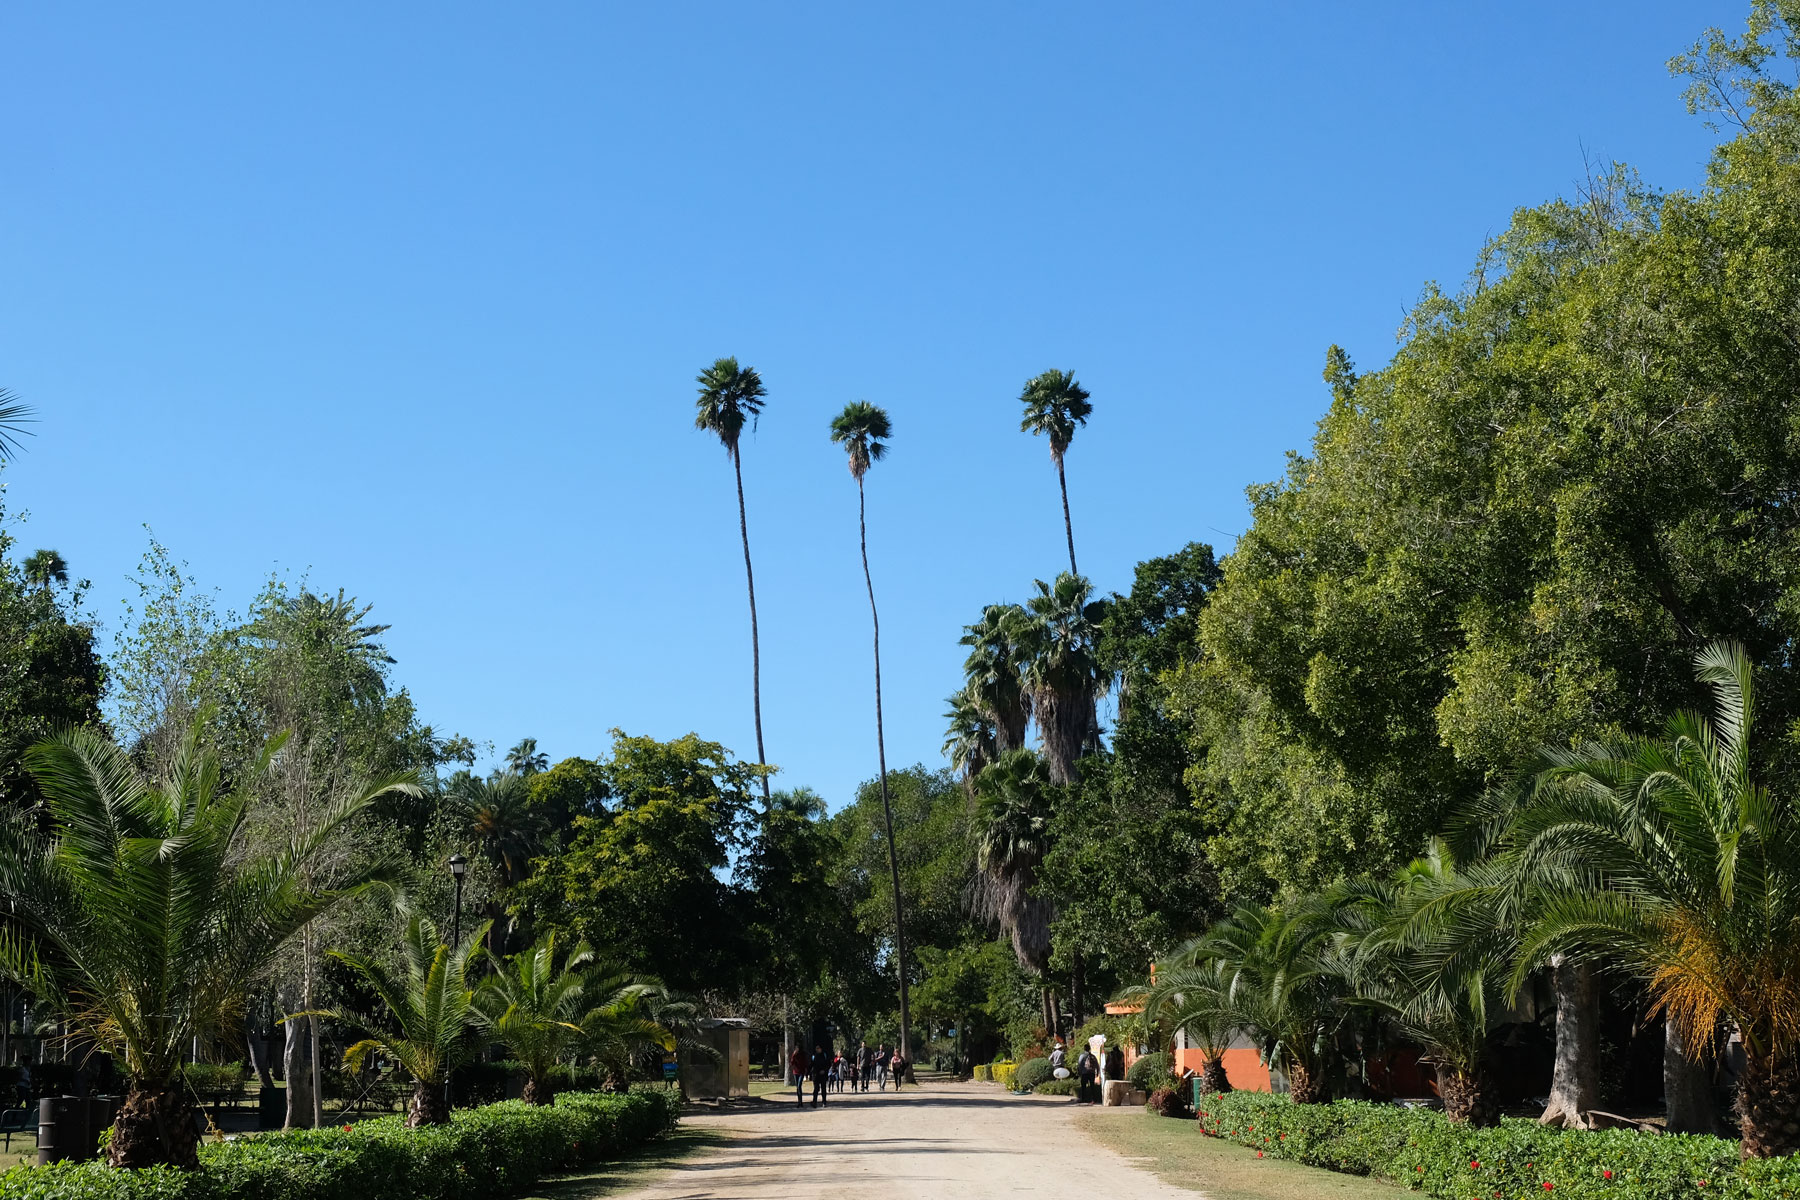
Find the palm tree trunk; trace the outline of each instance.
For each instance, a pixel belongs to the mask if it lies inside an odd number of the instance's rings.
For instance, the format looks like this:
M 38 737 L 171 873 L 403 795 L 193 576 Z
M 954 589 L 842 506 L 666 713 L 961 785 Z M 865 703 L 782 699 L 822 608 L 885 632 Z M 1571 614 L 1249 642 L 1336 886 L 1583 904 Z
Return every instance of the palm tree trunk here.
M 1233 1089 L 1220 1054 L 1211 1054 L 1206 1058 L 1201 1071 L 1202 1081 L 1202 1091 L 1206 1093 L 1230 1093 Z
M 1716 1134 L 1718 1123 L 1712 1093 L 1712 1082 L 1706 1064 L 1691 1059 L 1676 1023 L 1666 1020 L 1663 1072 L 1666 1113 L 1665 1129 L 1671 1133 Z
M 1324 1103 L 1326 1099 L 1322 1079 L 1309 1065 L 1290 1056 L 1287 1070 L 1290 1100 L 1296 1104 L 1313 1104 Z
M 415 1080 L 415 1087 L 406 1122 L 409 1129 L 427 1125 L 441 1125 L 449 1123 L 448 1085 L 428 1084 L 421 1080 Z
M 198 1168 L 197 1148 L 199 1139 L 195 1124 L 195 1113 L 187 1093 L 178 1086 L 145 1087 L 134 1079 L 115 1119 L 108 1160 L 114 1168 L 142 1168 L 164 1165 L 193 1170 Z
M 906 975 L 906 948 L 901 887 L 885 759 L 879 647 L 879 622 L 866 548 L 866 498 L 863 482 L 859 475 L 859 540 L 872 616 L 878 755 L 883 812 L 894 904 L 896 972 L 898 977 L 900 1030 L 899 1039 L 901 1055 L 911 1063 L 908 989 Z
M 1444 1104 L 1445 1117 L 1451 1122 L 1476 1127 L 1490 1127 L 1499 1125 L 1499 1111 L 1490 1094 L 1481 1070 L 1478 1066 L 1475 1070 L 1464 1072 L 1443 1068 L 1439 1069 L 1439 1092 Z
M 540 1081 L 537 1077 L 528 1077 L 522 1090 L 521 1099 L 530 1106 L 547 1106 L 553 1104 L 555 1095 L 554 1085 L 547 1076 Z
M 1067 496 L 1066 481 L 1062 457 L 1058 455 L 1056 461 L 1070 562 L 1070 574 L 1079 575 L 1076 563 L 1069 506 Z
M 766 765 L 766 759 L 760 709 L 760 664 L 759 635 L 751 558 L 747 530 L 747 519 L 741 473 L 741 460 L 734 446 L 732 454 L 740 515 L 740 530 L 744 553 L 751 624 L 753 668 L 753 711 L 757 748 L 757 765 Z M 770 784 L 766 774 L 761 780 L 766 806 L 770 800 Z
M 1593 1109 L 1598 1098 L 1598 1001 L 1592 966 L 1560 957 L 1553 965 L 1556 1008 L 1555 1055 L 1550 1097 L 1540 1123 L 1568 1128 L 1587 1128 L 1586 1113 Z
M 1790 1057 L 1778 1058 L 1765 1049 L 1753 1052 L 1747 1044 L 1739 1107 L 1741 1134 L 1741 1153 L 1744 1158 L 1764 1158 L 1789 1155 L 1800 1149 L 1800 1065 Z

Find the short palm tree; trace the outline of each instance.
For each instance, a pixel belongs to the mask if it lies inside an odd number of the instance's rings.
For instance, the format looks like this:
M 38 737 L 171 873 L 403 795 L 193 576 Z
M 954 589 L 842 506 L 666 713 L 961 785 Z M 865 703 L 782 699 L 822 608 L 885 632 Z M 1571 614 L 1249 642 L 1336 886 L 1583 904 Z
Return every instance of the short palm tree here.
M 1079 575 L 1075 557 L 1063 459 L 1078 426 L 1084 425 L 1092 410 L 1088 392 L 1075 381 L 1072 372 L 1053 369 L 1040 374 L 1027 383 L 1021 396 L 1024 409 L 1021 431 L 1046 436 L 1049 440 L 1052 457 L 1057 470 L 1070 560 L 1070 575 Z
M 119 1057 L 130 1080 L 116 1120 L 108 1158 L 115 1167 L 197 1166 L 194 1113 L 178 1072 L 193 1042 L 229 1038 L 240 1030 L 248 991 L 285 942 L 343 898 L 371 885 L 379 867 L 330 889 L 306 886 L 328 842 L 386 792 L 411 786 L 395 778 L 362 786 L 327 810 L 305 835 L 268 850 L 254 847 L 246 823 L 254 789 L 279 743 L 269 748 L 250 772 L 228 789 L 218 757 L 202 749 L 198 728 L 190 730 L 156 782 L 142 778 L 125 753 L 103 737 L 78 729 L 31 747 L 25 760 L 44 797 L 44 821 L 14 813 L 0 823 L 0 890 L 9 914 L 0 932 L 0 973 L 23 985 L 76 1032 Z
M 1022 679 L 1024 657 L 1019 646 L 1033 618 L 1019 605 L 999 604 L 986 606 L 979 621 L 967 627 L 959 643 L 971 648 L 964 665 L 966 695 L 984 708 L 994 728 L 998 752 L 1024 747 L 1026 728 L 1032 714 L 1031 696 Z
M 1098 742 L 1097 702 L 1108 690 L 1110 675 L 1097 651 L 1106 604 L 1092 599 L 1092 586 L 1082 577 L 1063 572 L 1052 584 L 1036 581 L 1037 593 L 1027 602 L 1032 621 L 1020 627 L 1016 635 L 1019 652 L 1025 656 L 1023 679 L 1031 694 L 1051 780 L 1060 786 L 1076 780 L 1078 759 Z
M 881 686 L 879 620 L 867 554 L 865 477 L 872 464 L 885 457 L 892 426 L 886 410 L 865 401 L 850 402 L 830 424 L 831 442 L 845 448 L 849 470 L 857 484 L 859 505 L 859 541 L 873 628 L 874 681 L 879 775 L 894 905 L 896 967 L 898 978 L 900 1021 L 899 1041 L 902 1054 L 911 1061 L 909 1011 L 902 897 L 885 754 Z
M 1142 1008 L 1141 1019 L 1146 1027 L 1164 1025 L 1172 1032 L 1182 1032 L 1202 1055 L 1201 1090 L 1221 1093 L 1233 1090 L 1222 1059 L 1238 1030 L 1238 1016 L 1231 1001 L 1232 967 L 1221 959 L 1193 960 L 1192 943 L 1175 951 L 1150 983 L 1127 990 L 1119 997 L 1124 1004 Z
M 507 960 L 497 973 L 483 980 L 473 994 L 476 1012 L 494 1036 L 524 1065 L 528 1077 L 522 1097 L 528 1104 L 548 1105 L 555 1099 L 551 1071 L 572 1048 L 587 1039 L 650 1044 L 666 1038 L 666 1032 L 638 1013 L 635 1000 L 658 986 L 597 966 L 593 948 L 584 942 L 563 953 L 553 932 Z
M 1684 1047 L 1706 1048 L 1727 1025 L 1738 1033 L 1745 1055 L 1740 1101 L 1741 1147 L 1745 1157 L 1788 1155 L 1800 1149 L 1800 811 L 1757 781 L 1751 759 L 1755 711 L 1751 661 L 1739 645 L 1715 642 L 1696 654 L 1697 676 L 1715 692 L 1714 714 L 1682 713 L 1669 720 L 1662 737 L 1543 752 L 1544 764 L 1532 793 L 1514 816 L 1508 838 L 1516 856 L 1549 879 L 1524 941 L 1520 972 L 1558 952 L 1619 962 L 1641 973 L 1659 1010 L 1679 1029 Z
M 434 924 L 416 912 L 409 912 L 400 947 L 404 973 L 398 975 L 376 959 L 343 951 L 330 952 L 368 986 L 382 1003 L 386 1013 L 361 1015 L 337 1011 L 302 1014 L 328 1017 L 370 1032 L 345 1050 L 344 1067 L 359 1072 L 371 1053 L 393 1060 L 414 1079 L 414 1093 L 407 1117 L 408 1126 L 447 1124 L 449 1117 L 448 1084 L 452 1070 L 473 1058 L 476 1049 L 469 1032 L 479 1019 L 470 978 L 486 929 L 485 924 L 472 931 L 459 946 L 444 945 Z
M 1490 1016 L 1504 1009 L 1517 944 L 1492 903 L 1501 889 L 1496 877 L 1465 874 L 1454 867 L 1441 844 L 1434 843 L 1428 854 L 1386 879 L 1343 884 L 1325 894 L 1323 909 L 1343 940 L 1343 969 L 1359 1000 L 1374 1005 L 1398 1034 L 1424 1051 L 1423 1060 L 1436 1068 L 1446 1116 L 1452 1122 L 1491 1127 L 1500 1121 L 1486 1048 Z
M 753 682 L 753 711 L 758 765 L 766 765 L 760 706 L 760 655 L 756 603 L 741 469 L 740 438 L 746 422 L 754 426 L 764 405 L 767 390 L 756 369 L 740 365 L 733 356 L 718 359 L 696 377 L 699 389 L 695 427 L 718 436 L 733 466 L 736 483 L 751 622 Z M 770 785 L 766 773 L 761 780 L 765 801 L 769 801 Z
M 943 751 L 951 763 L 952 770 L 960 775 L 971 798 L 975 795 L 975 779 L 988 764 L 994 760 L 998 752 L 995 727 L 985 707 L 970 694 L 967 686 L 948 698 L 949 709 L 945 715 L 948 725 Z

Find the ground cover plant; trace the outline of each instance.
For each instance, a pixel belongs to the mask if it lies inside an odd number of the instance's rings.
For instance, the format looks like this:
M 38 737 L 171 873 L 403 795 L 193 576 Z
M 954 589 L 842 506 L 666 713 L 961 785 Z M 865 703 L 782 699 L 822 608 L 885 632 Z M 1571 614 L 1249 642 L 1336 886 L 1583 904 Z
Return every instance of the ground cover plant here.
M 340 1127 L 272 1134 L 203 1146 L 196 1172 L 163 1167 L 121 1172 L 96 1163 L 14 1168 L 0 1173 L 0 1194 L 11 1200 L 367 1200 L 480 1200 L 517 1194 L 546 1176 L 604 1160 L 669 1134 L 677 1125 L 681 1102 L 676 1092 L 649 1089 L 622 1094 L 569 1093 L 548 1107 L 512 1101 L 456 1112 L 445 1125 L 409 1129 L 402 1117 L 385 1117 Z
M 1201 1132 L 1251 1148 L 1264 1157 L 1295 1161 L 1329 1170 L 1386 1179 L 1445 1200 L 1513 1200 L 1523 1196 L 1604 1197 L 1657 1200 L 1703 1196 L 1770 1198 L 1800 1196 L 1800 1165 L 1789 1159 L 1742 1160 L 1735 1142 L 1703 1135 L 1651 1135 L 1628 1130 L 1586 1131 L 1546 1127 L 1529 1120 L 1508 1119 L 1487 1128 L 1452 1123 L 1433 1111 L 1351 1101 L 1301 1106 L 1278 1094 L 1236 1092 L 1202 1097 L 1197 1120 Z

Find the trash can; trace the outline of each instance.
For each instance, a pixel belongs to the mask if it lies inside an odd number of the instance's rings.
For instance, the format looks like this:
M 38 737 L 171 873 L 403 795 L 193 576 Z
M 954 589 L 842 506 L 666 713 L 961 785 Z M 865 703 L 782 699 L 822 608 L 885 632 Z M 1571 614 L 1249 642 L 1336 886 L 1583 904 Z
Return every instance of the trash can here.
M 88 1134 L 88 1101 L 80 1096 L 43 1097 L 39 1103 L 37 1165 L 43 1166 L 62 1161 L 84 1161 L 97 1156 L 93 1140 Z

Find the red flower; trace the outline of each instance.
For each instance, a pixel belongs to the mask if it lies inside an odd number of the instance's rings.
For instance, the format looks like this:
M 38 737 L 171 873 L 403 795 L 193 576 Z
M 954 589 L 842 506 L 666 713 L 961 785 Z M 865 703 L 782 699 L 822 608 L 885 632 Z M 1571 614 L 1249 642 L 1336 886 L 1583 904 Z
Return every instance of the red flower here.
M 1279 1140 L 1285 1140 L 1285 1133 L 1279 1134 Z
M 1264 1153 L 1261 1151 L 1257 1151 L 1257 1157 L 1260 1158 L 1264 1157 Z
M 1613 1173 L 1611 1169 L 1605 1169 L 1603 1172 L 1603 1178 L 1609 1180 L 1613 1177 Z
M 347 1123 L 343 1125 L 343 1130 L 346 1132 L 351 1132 L 353 1128 L 351 1124 Z
M 1478 1161 L 1471 1161 L 1469 1165 L 1471 1170 L 1479 1170 L 1480 1165 Z
M 1546 1191 L 1552 1191 L 1555 1185 L 1550 1181 L 1543 1181 L 1543 1189 Z

